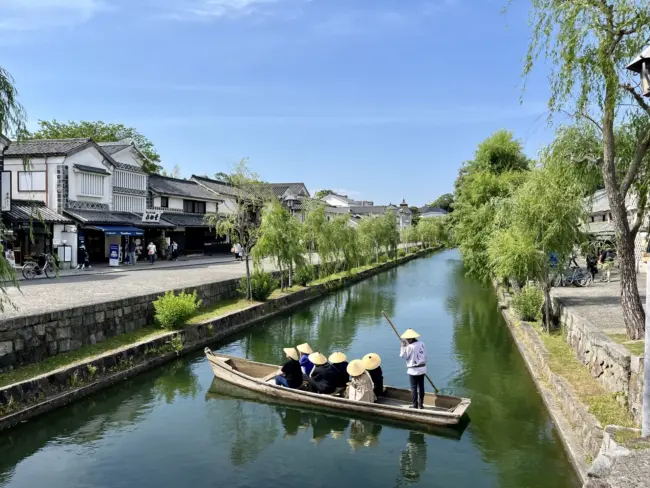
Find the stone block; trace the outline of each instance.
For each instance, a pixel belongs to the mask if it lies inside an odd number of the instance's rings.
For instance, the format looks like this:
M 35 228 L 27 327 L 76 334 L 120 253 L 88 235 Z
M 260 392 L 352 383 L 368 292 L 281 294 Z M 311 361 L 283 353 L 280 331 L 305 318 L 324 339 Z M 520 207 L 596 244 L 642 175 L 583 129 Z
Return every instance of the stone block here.
M 68 339 L 72 337 L 72 331 L 71 327 L 61 327 L 57 329 L 56 334 L 56 338 L 57 340 L 64 339 Z
M 52 341 L 47 343 L 48 353 L 51 356 L 53 356 L 57 354 L 58 352 L 58 344 L 56 341 Z
M 93 333 L 92 332 L 89 336 L 89 343 L 92 345 L 97 343 L 96 335 Z
M 58 352 L 61 353 L 67 352 L 71 350 L 71 340 L 69 339 L 62 339 L 58 341 Z
M 90 314 L 83 315 L 83 325 L 93 325 L 95 322 L 95 314 L 93 313 L 88 313 Z
M 128 315 L 132 313 L 133 311 L 132 306 L 126 306 L 122 308 L 124 316 L 125 315 Z M 118 315 L 119 318 L 122 315 Z
M 25 341 L 29 341 L 34 335 L 34 333 L 32 327 L 25 327 L 23 328 L 18 330 L 18 336 L 25 340 Z
M 70 350 L 76 350 L 82 347 L 83 345 L 82 341 L 73 339 L 70 343 Z
M 18 336 L 18 331 L 12 330 L 4 332 L 0 332 L 0 341 L 11 341 L 15 340 Z
M 4 342 L 0 342 L 0 356 L 3 356 L 12 353 L 14 349 L 14 345 L 12 341 L 2 341 Z
M 100 323 L 104 321 L 106 317 L 105 311 L 95 312 L 95 321 L 98 323 Z
M 25 342 L 23 339 L 19 338 L 18 338 L 13 341 L 15 351 L 20 351 L 24 350 L 25 346 Z
M 83 325 L 83 317 L 81 316 L 75 316 L 77 317 L 72 317 L 70 320 L 70 326 L 73 327 L 79 327 Z
M 37 324 L 33 326 L 34 333 L 38 336 L 45 336 L 46 332 L 46 328 L 45 324 Z
M 115 311 L 112 309 L 105 311 L 105 315 L 106 319 L 112 319 L 115 315 Z

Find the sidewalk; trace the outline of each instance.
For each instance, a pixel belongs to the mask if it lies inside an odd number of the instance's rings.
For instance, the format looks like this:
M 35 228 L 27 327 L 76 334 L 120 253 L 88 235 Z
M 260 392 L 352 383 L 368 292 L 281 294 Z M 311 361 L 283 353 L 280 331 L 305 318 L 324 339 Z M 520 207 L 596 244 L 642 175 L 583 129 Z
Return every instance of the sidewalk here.
M 166 261 L 157 260 L 153 266 L 146 260 L 138 261 L 135 266 L 126 265 L 122 264 L 117 267 L 112 267 L 105 263 L 94 265 L 89 269 L 78 270 L 74 269 L 58 270 L 58 278 L 111 274 L 112 273 L 124 273 L 156 269 L 161 269 L 182 268 L 194 266 L 209 265 L 221 263 L 228 263 L 236 261 L 231 254 L 218 254 L 220 255 L 208 256 L 200 255 L 180 258 L 176 261 Z M 19 281 L 26 281 L 21 272 L 21 268 L 16 268 L 16 276 Z M 45 279 L 49 279 L 43 274 L 34 278 L 34 280 Z

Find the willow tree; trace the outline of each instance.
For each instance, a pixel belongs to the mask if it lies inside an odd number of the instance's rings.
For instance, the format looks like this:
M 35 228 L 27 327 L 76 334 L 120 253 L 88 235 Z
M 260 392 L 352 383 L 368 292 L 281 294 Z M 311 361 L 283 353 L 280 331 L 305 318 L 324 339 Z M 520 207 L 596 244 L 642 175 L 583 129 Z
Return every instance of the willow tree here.
M 561 111 L 590 122 L 602 136 L 602 152 L 594 163 L 601 169 L 612 215 L 621 273 L 621 304 L 628 335 L 632 340 L 643 337 L 645 316 L 638 292 L 635 264 L 634 246 L 626 205 L 626 197 L 639 177 L 642 162 L 650 148 L 650 130 L 640 131 L 635 137 L 635 154 L 624 175 L 619 178 L 617 171 L 618 150 L 615 137 L 615 121 L 638 115 L 650 116 L 650 104 L 643 99 L 637 82 L 626 69 L 627 65 L 641 52 L 650 38 L 650 4 L 645 0 L 585 0 L 577 1 L 555 0 L 533 0 L 530 21 L 534 29 L 524 68 L 524 77 L 531 73 L 540 54 L 545 55 L 550 69 L 550 96 L 548 104 L 551 114 Z
M 232 189 L 232 198 L 234 202 L 229 213 L 207 214 L 205 219 L 209 226 L 215 229 L 217 235 L 229 235 L 232 243 L 239 243 L 242 247 L 242 251 L 246 266 L 247 286 L 247 299 L 252 299 L 250 276 L 250 259 L 251 251 L 261 235 L 259 213 L 266 203 L 272 199 L 272 193 L 268 185 L 260 181 L 257 175 L 248 168 L 246 161 L 242 159 L 228 176 L 229 182 Z
M 18 100 L 18 92 L 13 78 L 6 70 L 0 67 L 0 155 L 4 149 L 3 135 L 9 138 L 19 139 L 26 133 L 26 114 L 24 109 Z M 8 260 L 5 258 L 4 246 L 0 245 L 0 312 L 4 311 L 5 305 L 11 303 L 7 296 L 7 291 L 6 287 L 7 283 L 12 283 L 16 286 L 18 285 L 14 271 Z M 6 232 L 3 224 L 0 221 L 0 241 L 4 242 L 6 239 Z

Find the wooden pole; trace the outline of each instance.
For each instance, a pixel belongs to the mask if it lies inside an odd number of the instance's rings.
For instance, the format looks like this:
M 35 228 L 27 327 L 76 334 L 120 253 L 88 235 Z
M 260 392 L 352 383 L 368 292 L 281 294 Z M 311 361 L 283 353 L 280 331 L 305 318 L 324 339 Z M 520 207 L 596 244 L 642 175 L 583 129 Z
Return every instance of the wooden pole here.
M 383 310 L 382 313 L 394 331 L 400 341 L 402 341 L 401 337 L 393 323 L 386 313 Z M 431 385 L 434 389 L 437 395 L 439 391 L 428 375 L 425 372 L 425 376 Z

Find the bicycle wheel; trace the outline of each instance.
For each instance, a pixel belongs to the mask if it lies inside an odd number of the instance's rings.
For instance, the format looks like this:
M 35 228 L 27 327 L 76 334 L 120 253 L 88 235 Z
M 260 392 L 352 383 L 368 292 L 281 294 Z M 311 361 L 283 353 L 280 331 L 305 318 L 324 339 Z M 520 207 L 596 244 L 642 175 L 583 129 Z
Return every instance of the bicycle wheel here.
M 35 265 L 34 263 L 28 263 L 23 266 L 22 271 L 23 276 L 26 280 L 30 280 L 34 278 L 36 276 Z
M 578 274 L 575 278 L 573 282 L 574 285 L 578 287 L 583 287 L 587 285 L 588 280 L 587 276 L 583 274 Z
M 56 273 L 52 266 L 48 264 L 45 265 L 44 271 L 47 278 L 54 278 L 56 275 Z

